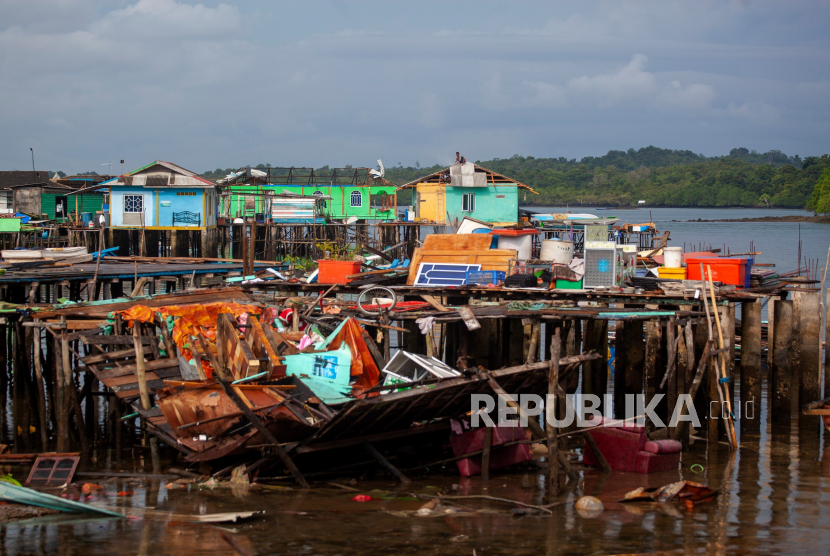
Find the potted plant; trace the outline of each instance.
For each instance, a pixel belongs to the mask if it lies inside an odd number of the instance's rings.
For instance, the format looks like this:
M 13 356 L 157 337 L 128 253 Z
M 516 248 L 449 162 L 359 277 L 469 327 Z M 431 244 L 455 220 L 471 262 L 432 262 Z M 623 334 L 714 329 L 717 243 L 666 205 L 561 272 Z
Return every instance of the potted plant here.
M 319 273 L 318 274 L 318 283 L 323 284 L 345 284 L 351 281 L 347 276 L 360 273 L 361 263 L 354 260 L 354 250 L 346 246 L 336 244 L 332 242 L 323 242 L 316 245 L 319 251 L 323 254 L 323 258 L 317 260 Z

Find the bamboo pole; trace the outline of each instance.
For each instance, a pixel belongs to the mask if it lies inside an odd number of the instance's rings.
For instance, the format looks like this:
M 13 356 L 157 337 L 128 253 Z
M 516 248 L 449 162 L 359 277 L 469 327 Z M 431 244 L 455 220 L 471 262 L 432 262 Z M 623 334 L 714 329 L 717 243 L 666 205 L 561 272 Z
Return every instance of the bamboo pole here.
M 141 404 L 142 408 L 146 410 L 151 408 L 151 403 L 146 378 L 146 370 L 140 330 L 140 323 L 137 319 L 132 322 L 133 328 L 133 340 L 136 357 L 136 373 L 138 382 Z
M 726 371 L 727 367 L 726 352 L 722 351 L 719 355 L 720 364 L 716 362 L 715 367 L 719 385 L 719 391 L 723 403 L 726 403 L 729 416 L 727 420 L 727 430 L 729 438 L 730 448 L 734 450 L 738 447 L 734 424 L 732 417 L 733 413 L 729 392 L 729 388 L 723 383 L 721 383 L 721 378 L 729 379 Z M 716 304 L 716 300 L 710 266 L 706 265 L 709 286 L 712 303 L 712 310 L 717 328 L 719 343 L 719 350 L 724 350 L 724 342 L 720 319 Z M 711 321 L 710 322 L 710 339 L 712 338 Z M 707 305 L 707 317 L 709 310 Z

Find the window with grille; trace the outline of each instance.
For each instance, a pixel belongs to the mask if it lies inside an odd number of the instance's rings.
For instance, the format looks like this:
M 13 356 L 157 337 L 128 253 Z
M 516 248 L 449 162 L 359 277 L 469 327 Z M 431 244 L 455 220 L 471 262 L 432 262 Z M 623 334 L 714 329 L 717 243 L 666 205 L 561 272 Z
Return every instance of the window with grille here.
M 475 212 L 475 193 L 464 193 L 462 196 L 462 211 L 467 212 Z
M 357 208 L 362 207 L 362 193 L 359 191 L 352 191 L 350 195 L 350 207 Z
M 124 195 L 124 213 L 143 213 L 143 195 Z

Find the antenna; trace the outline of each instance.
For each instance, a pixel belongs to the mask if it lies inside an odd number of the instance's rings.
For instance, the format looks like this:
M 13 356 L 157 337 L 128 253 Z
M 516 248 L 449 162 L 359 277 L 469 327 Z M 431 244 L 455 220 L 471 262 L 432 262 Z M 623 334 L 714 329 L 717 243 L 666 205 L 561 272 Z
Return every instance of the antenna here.
M 124 172 L 123 171 L 124 161 L 125 163 L 124 159 L 122 159 L 120 160 L 121 164 L 121 174 L 122 176 Z
M 110 165 L 109 166 L 109 170 L 108 175 L 112 175 L 111 172 L 112 163 L 111 161 L 107 163 L 103 163 L 99 165 L 104 166 Z
M 33 183 L 37 183 L 37 174 L 35 170 L 35 164 L 33 152 L 33 148 L 30 147 L 33 169 Z

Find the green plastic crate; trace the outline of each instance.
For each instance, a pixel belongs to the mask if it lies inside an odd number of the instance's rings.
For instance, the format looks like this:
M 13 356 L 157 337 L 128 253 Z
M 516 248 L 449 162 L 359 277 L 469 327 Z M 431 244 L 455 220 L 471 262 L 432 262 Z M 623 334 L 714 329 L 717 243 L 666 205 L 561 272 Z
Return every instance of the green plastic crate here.
M 583 289 L 583 280 L 581 279 L 578 281 L 572 281 L 560 279 L 556 279 L 556 289 Z

